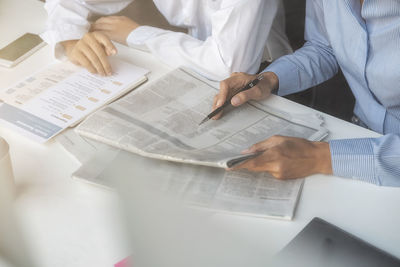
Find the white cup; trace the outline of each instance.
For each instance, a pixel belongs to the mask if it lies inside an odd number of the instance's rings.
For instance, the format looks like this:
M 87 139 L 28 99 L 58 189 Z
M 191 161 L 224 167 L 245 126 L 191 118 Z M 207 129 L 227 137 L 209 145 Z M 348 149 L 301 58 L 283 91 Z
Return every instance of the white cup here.
M 11 161 L 9 153 L 9 146 L 7 142 L 2 138 L 0 136 L 0 196 L 6 197 L 10 197 L 10 199 L 15 192 L 15 187 L 12 169 Z
M 15 188 L 9 152 L 9 145 L 4 139 L 0 137 L 0 266 L 33 266 L 29 263 L 29 256 L 26 251 L 24 243 L 18 227 L 18 222 L 15 216 L 15 208 L 14 204 L 15 196 Z

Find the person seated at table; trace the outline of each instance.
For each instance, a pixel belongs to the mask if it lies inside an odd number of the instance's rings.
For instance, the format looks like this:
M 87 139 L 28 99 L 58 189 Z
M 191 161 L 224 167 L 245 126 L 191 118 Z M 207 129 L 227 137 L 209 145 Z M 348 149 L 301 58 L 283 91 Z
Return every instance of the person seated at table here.
M 359 120 L 360 124 L 384 136 L 377 138 L 363 138 L 340 140 L 332 140 L 328 142 L 312 142 L 298 138 L 275 136 L 254 145 L 243 153 L 259 151 L 261 155 L 242 164 L 238 169 L 246 169 L 257 172 L 268 172 L 278 178 L 299 178 L 319 173 L 359 179 L 382 186 L 400 186 L 400 69 L 397 65 L 400 61 L 400 2 L 396 0 L 373 1 L 369 0 L 307 0 L 306 15 L 306 44 L 292 55 L 284 56 L 268 66 L 262 74 L 264 78 L 256 87 L 236 95 L 231 100 L 232 105 L 239 106 L 251 99 L 256 100 L 264 99 L 277 90 L 277 95 L 285 95 L 300 91 L 326 81 L 337 73 L 340 66 L 356 99 L 354 113 Z M 230 93 L 252 80 L 256 76 L 243 73 L 236 73 L 221 83 L 220 91 L 214 100 L 214 109 L 222 104 Z
M 54 47 L 56 57 L 60 58 L 64 52 L 71 61 L 86 68 L 93 73 L 98 73 L 102 75 L 109 75 L 112 71 L 107 57 L 118 52 L 110 40 L 131 46 L 148 49 L 162 61 L 174 67 L 187 67 L 212 80 L 221 80 L 228 77 L 233 71 L 244 71 L 255 74 L 263 60 L 271 61 L 292 51 L 285 33 L 283 5 L 280 0 L 238 0 L 234 1 L 226 0 L 154 0 L 154 3 L 170 24 L 187 29 L 189 33 L 174 32 L 139 24 L 127 17 L 117 16 L 102 17 L 91 25 L 87 19 L 91 13 L 108 15 L 119 12 L 134 0 L 97 1 L 93 0 L 47 0 L 45 7 L 48 12 L 47 30 L 41 37 Z

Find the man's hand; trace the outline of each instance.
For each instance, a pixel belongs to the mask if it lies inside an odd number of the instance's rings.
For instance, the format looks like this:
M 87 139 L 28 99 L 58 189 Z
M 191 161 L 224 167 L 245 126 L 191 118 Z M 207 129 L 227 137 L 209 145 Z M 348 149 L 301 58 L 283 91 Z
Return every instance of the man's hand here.
M 265 77 L 257 85 L 250 89 L 246 91 L 236 94 L 236 92 L 247 85 L 248 83 L 257 78 L 257 75 L 251 75 L 244 73 L 233 73 L 230 78 L 225 80 L 220 83 L 220 89 L 219 93 L 215 96 L 213 104 L 213 110 L 214 110 L 223 105 L 228 98 L 235 95 L 230 102 L 234 106 L 239 106 L 250 100 L 261 100 L 266 98 L 270 95 L 272 91 L 278 88 L 278 78 L 273 72 L 267 72 L 262 74 Z M 222 112 L 216 115 L 213 119 L 218 119 L 222 116 Z
M 132 20 L 124 16 L 109 16 L 107 17 L 103 17 L 97 20 L 92 26 L 91 31 L 99 31 L 103 33 L 108 36 L 112 40 L 118 42 L 122 44 L 126 44 L 126 40 L 129 34 L 138 27 L 141 25 Z
M 255 172 L 268 172 L 276 178 L 281 179 L 303 178 L 304 177 L 319 173 L 326 174 L 332 174 L 331 158 L 330 153 L 329 144 L 324 142 L 313 142 L 298 138 L 278 136 L 274 136 L 264 141 L 254 145 L 249 149 L 242 152 L 247 153 L 263 152 L 260 156 L 249 160 L 231 170 L 244 169 Z
M 104 76 L 112 74 L 112 70 L 108 60 L 108 56 L 116 54 L 117 50 L 108 37 L 101 33 L 97 32 L 90 32 L 85 35 L 81 40 L 77 40 L 65 41 L 61 43 L 64 46 L 67 56 L 74 64 L 79 65 L 85 67 L 89 71 L 94 74 L 96 73 Z

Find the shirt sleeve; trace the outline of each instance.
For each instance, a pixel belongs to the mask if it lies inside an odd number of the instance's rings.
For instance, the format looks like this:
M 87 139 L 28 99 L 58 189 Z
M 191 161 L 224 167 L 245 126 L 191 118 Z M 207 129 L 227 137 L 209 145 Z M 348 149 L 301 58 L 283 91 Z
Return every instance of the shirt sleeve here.
M 304 90 L 321 83 L 334 76 L 338 71 L 338 64 L 331 46 L 328 37 L 324 22 L 324 13 L 322 5 L 322 1 L 312 0 L 307 0 L 306 12 L 305 45 L 294 53 L 290 55 L 282 57 L 270 65 L 265 71 L 273 72 L 279 77 L 279 84 L 278 95 L 286 95 Z
M 128 45 L 141 48 L 145 47 L 162 61 L 167 64 L 174 67 L 182 66 L 192 69 L 206 77 L 212 80 L 221 80 L 227 78 L 233 72 L 243 72 L 256 73 L 261 63 L 265 45 L 275 16 L 278 9 L 278 1 L 252 0 L 254 1 L 243 0 L 238 1 L 234 1 L 234 4 L 223 4 L 222 8 L 213 13 L 211 17 L 211 30 L 212 34 L 204 40 L 201 40 L 184 33 L 169 31 L 157 28 L 145 26 L 139 27 L 130 33 L 127 39 Z M 253 7 L 249 8 L 250 1 Z M 228 3 L 232 1 L 224 1 Z
M 107 15 L 119 12 L 121 10 L 127 6 L 132 1 L 126 0 L 107 2 L 84 1 L 74 0 L 47 0 L 45 6 L 44 6 L 48 14 L 48 17 L 46 25 L 46 29 L 41 35 L 42 39 L 52 47 L 54 54 L 56 58 L 61 58 L 64 56 L 64 52 L 59 43 L 63 41 L 80 39 L 89 31 L 90 25 L 88 18 L 91 14 L 96 14 Z
M 387 186 L 400 186 L 400 135 L 393 134 L 389 134 L 379 138 L 346 139 L 342 140 L 333 140 L 329 142 L 331 153 L 333 172 L 335 176 L 345 177 L 357 179 L 378 185 Z

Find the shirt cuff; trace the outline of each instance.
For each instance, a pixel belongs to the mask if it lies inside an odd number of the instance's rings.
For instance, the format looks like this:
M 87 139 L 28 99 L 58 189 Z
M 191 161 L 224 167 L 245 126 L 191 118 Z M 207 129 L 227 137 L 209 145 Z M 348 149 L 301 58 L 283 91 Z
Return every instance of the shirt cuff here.
M 65 58 L 65 53 L 64 49 L 60 43 L 64 41 L 73 40 L 78 40 L 82 39 L 84 35 L 88 32 L 89 28 L 85 26 L 69 25 L 64 25 L 61 27 L 59 27 L 55 30 L 49 30 L 45 32 L 40 35 L 43 40 L 50 45 L 53 54 L 55 58 L 60 59 Z
M 358 139 L 354 139 L 332 140 L 329 142 L 332 162 L 333 175 L 337 176 L 356 179 L 375 184 L 380 185 L 380 183 L 375 174 L 375 161 L 373 147 L 371 138 L 362 138 Z
M 149 40 L 167 32 L 169 31 L 158 28 L 149 26 L 139 26 L 129 34 L 126 41 L 129 46 L 141 46 L 145 45 L 145 42 Z
M 264 70 L 264 72 L 272 72 L 276 74 L 278 78 L 279 82 L 279 87 L 277 93 L 278 95 L 282 96 L 290 94 L 295 93 L 299 87 L 299 82 L 296 75 L 298 71 L 297 66 L 291 63 L 290 61 L 286 60 L 285 56 L 275 61 Z

